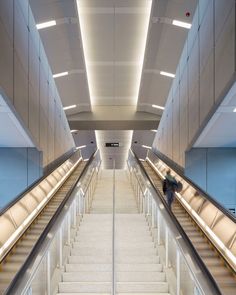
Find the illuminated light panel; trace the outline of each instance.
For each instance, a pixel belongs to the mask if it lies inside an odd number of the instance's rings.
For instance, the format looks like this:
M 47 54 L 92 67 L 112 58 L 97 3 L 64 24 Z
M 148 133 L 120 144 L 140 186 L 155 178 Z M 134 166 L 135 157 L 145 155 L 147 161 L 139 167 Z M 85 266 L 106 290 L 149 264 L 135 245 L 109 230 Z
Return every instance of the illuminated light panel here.
M 149 130 L 156 133 L 158 131 L 154 129 Z
M 82 43 L 84 55 L 90 96 L 92 108 L 96 104 L 97 100 L 97 93 L 100 91 L 98 83 L 99 79 L 94 71 L 94 65 L 97 61 L 97 57 L 95 47 L 96 49 L 96 44 L 93 37 L 89 35 L 92 29 L 90 24 L 94 22 L 89 11 L 96 8 L 85 3 L 87 1 L 76 0 L 78 14 L 81 33 Z M 136 35 L 134 44 L 132 60 L 136 67 L 135 75 L 133 75 L 133 79 L 130 83 L 130 89 L 133 92 L 132 97 L 132 104 L 136 105 L 137 103 L 139 92 L 141 78 L 144 60 L 145 51 L 147 40 L 147 36 L 152 4 L 152 0 L 144 1 L 146 5 L 141 5 L 140 9 L 142 17 L 141 21 L 137 21 L 136 27 L 139 31 L 138 35 Z M 107 8 L 108 13 L 117 15 L 122 14 L 122 9 L 125 10 L 123 7 L 116 6 L 115 9 L 112 5 Z M 137 10 L 137 7 L 125 7 L 131 11 L 133 8 Z M 117 61 L 115 60 L 112 66 L 116 66 Z M 117 36 L 113 36 L 111 41 L 113 42 L 113 38 L 117 38 Z M 133 38 L 132 34 L 129 38 Z M 109 12 L 110 9 L 113 12 Z
M 84 145 L 76 147 L 76 149 L 81 149 L 86 147 L 86 145 Z
M 165 108 L 161 106 L 152 104 L 152 107 L 155 108 L 159 109 L 164 110 Z
M 144 162 L 145 160 L 146 159 L 139 158 L 139 162 L 140 161 Z
M 66 72 L 56 73 L 58 74 L 53 74 L 53 78 L 56 78 L 66 76 L 69 74 L 67 70 Z
M 66 110 L 76 108 L 77 105 L 73 105 L 69 106 L 63 107 L 63 110 Z
M 78 130 L 70 130 L 71 133 L 78 132 Z
M 233 112 L 236 112 L 236 108 L 234 108 Z
M 143 148 L 152 149 L 152 147 L 144 145 L 142 145 Z
M 177 20 L 173 20 L 172 23 L 173 25 L 185 28 L 190 29 L 192 25 L 189 23 L 184 22 Z
M 83 161 L 88 161 L 89 159 L 88 157 L 87 159 L 83 159 Z
M 160 71 L 160 75 L 161 75 L 173 78 L 175 77 L 175 74 L 163 71 Z
M 37 24 L 36 25 L 36 26 L 38 30 L 54 26 L 56 25 L 56 20 L 52 20 L 50 21 Z

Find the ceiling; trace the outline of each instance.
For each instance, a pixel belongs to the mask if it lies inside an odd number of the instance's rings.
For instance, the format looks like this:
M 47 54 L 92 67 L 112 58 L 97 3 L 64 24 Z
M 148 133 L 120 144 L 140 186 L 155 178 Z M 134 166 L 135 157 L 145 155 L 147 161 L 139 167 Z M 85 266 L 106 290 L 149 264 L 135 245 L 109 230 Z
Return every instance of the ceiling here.
M 109 116 L 114 113 L 108 107 L 137 107 L 136 111 L 151 113 L 157 116 L 157 129 L 159 119 L 162 114 L 162 110 L 152 108 L 152 104 L 164 106 L 172 82 L 172 78 L 161 76 L 160 71 L 175 73 L 178 62 L 188 31 L 187 29 L 182 28 L 171 25 L 171 19 L 177 19 L 190 23 L 198 0 L 77 0 L 30 0 L 31 7 L 37 24 L 54 19 L 58 22 L 56 26 L 39 30 L 53 74 L 68 71 L 69 75 L 55 79 L 62 100 L 63 106 L 76 105 L 76 108 L 66 111 L 68 119 L 81 115 L 88 118 L 94 115 L 97 107 L 106 107 Z M 104 167 L 111 167 L 111 158 L 115 158 L 118 163 L 125 163 L 125 159 L 133 137 L 138 142 L 150 141 L 150 130 L 140 132 L 140 121 L 134 122 L 131 128 L 136 129 L 134 133 L 128 130 L 124 131 L 121 119 L 112 124 L 107 121 L 103 130 L 96 133 L 96 141 L 102 152 Z M 119 148 L 105 148 L 104 142 L 112 142 L 113 140 L 121 142 L 123 146 Z M 96 124 L 91 127 L 91 131 L 83 134 L 83 141 L 89 145 L 91 134 L 94 134 Z M 82 123 L 77 120 L 79 132 L 75 138 L 76 144 L 81 133 Z M 142 157 L 146 150 L 141 146 L 137 149 Z M 191 13 L 190 18 L 185 16 L 186 10 Z M 124 112 L 119 109 L 120 117 L 122 119 Z M 77 12 L 77 1 L 79 9 L 79 19 Z M 109 131 L 111 127 L 117 131 Z M 83 125 L 87 124 L 85 119 Z M 153 138 L 155 134 L 151 132 Z

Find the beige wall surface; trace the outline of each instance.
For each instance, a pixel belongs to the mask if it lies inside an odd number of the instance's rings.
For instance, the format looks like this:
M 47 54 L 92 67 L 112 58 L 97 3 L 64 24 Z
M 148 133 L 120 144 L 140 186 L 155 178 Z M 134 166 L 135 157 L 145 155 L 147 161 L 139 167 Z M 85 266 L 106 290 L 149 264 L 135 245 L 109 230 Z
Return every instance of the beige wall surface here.
M 0 0 L 0 86 L 3 90 L 22 119 L 26 128 L 28 128 L 37 148 L 43 152 L 43 166 L 47 165 L 73 147 L 74 143 L 66 117 L 62 107 L 61 101 L 54 81 L 40 37 L 35 25 L 35 22 L 29 4 L 28 0 Z
M 219 0 L 199 0 L 199 4 L 196 10 L 191 29 L 189 32 L 177 69 L 175 78 L 172 85 L 153 145 L 154 149 L 157 149 L 183 167 L 185 167 L 185 152 L 187 148 L 191 147 L 192 141 L 204 125 L 206 120 L 216 104 L 223 98 L 231 83 L 235 73 L 235 0 L 229 0 L 225 1 Z

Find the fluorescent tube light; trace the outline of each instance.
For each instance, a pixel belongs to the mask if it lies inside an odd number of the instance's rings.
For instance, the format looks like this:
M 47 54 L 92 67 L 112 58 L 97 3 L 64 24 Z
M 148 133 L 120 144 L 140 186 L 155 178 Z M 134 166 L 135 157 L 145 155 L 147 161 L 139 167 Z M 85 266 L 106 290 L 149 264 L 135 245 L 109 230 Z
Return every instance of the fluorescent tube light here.
M 152 149 L 152 147 L 144 145 L 141 146 L 148 149 Z
M 54 20 L 52 20 L 47 22 L 36 24 L 36 26 L 38 30 L 46 28 L 53 26 L 57 25 L 56 24 L 56 21 Z
M 160 73 L 161 75 L 173 78 L 175 77 L 175 74 L 166 72 L 164 71 L 160 71 Z
M 173 25 L 185 28 L 190 29 L 192 25 L 189 23 L 184 22 L 176 20 L 173 20 L 172 23 Z
M 83 161 L 88 161 L 89 159 L 88 157 L 87 159 L 83 159 Z
M 79 130 L 70 130 L 71 133 L 77 132 Z
M 236 108 L 234 108 L 233 112 L 236 112 Z
M 76 108 L 76 105 L 73 105 L 69 106 L 63 107 L 63 110 L 68 110 L 69 109 Z
M 68 75 L 68 71 L 59 73 L 53 75 L 53 78 L 59 78 L 57 77 L 67 76 Z
M 146 159 L 139 158 L 140 161 L 144 162 L 145 160 Z
M 166 109 L 164 107 L 156 105 L 153 104 L 152 107 L 155 108 L 163 110 Z
M 84 145 L 76 147 L 76 149 L 81 149 L 86 147 L 86 145 Z
M 149 131 L 156 132 L 158 131 L 154 129 L 153 129 Z

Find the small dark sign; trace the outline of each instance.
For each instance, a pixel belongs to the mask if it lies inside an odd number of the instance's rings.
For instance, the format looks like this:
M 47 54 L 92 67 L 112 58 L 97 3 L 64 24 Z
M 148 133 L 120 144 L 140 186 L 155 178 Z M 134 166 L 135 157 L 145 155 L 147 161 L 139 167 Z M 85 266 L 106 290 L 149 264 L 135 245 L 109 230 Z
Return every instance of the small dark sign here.
M 113 143 L 105 143 L 105 147 L 119 147 L 119 143 L 117 142 Z

